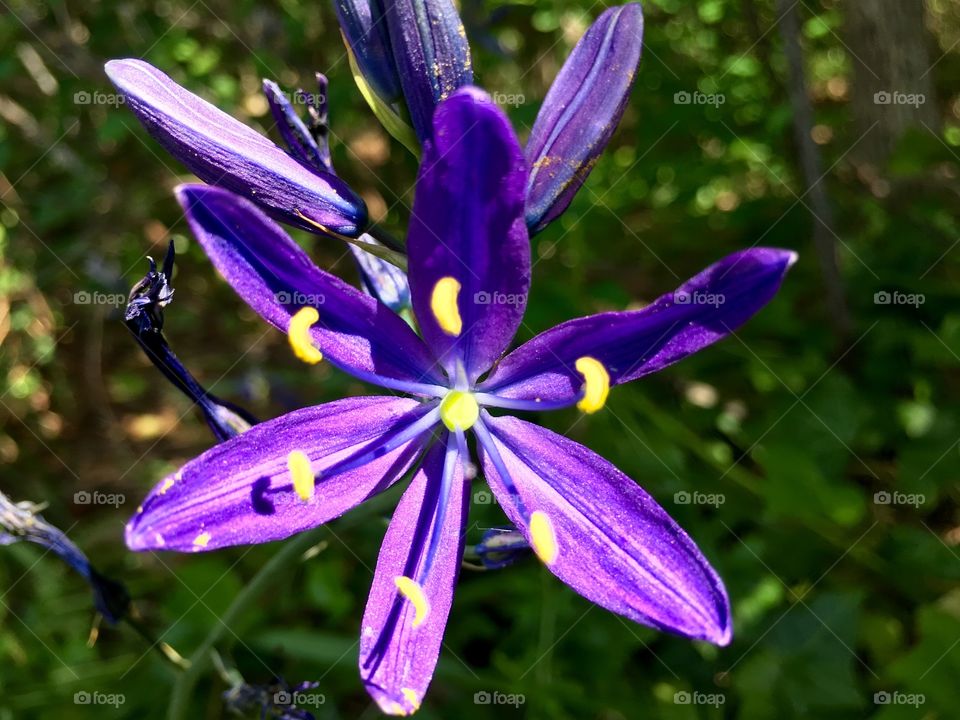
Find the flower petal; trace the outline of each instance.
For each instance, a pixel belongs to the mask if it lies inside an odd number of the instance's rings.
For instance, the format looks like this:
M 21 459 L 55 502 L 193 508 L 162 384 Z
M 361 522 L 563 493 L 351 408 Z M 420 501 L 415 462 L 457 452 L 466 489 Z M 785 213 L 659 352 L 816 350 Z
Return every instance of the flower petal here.
M 334 5 L 344 39 L 369 87 L 386 103 L 394 103 L 402 98 L 401 86 L 391 49 L 388 29 L 384 16 L 383 4 L 377 0 L 335 0 Z
M 110 60 L 106 65 L 106 72 L 149 133 L 192 172 L 204 181 L 228 189 L 254 200 L 279 220 L 315 232 L 315 223 L 349 236 L 357 236 L 367 224 L 366 209 L 362 201 L 343 181 L 328 173 L 306 167 L 262 135 L 180 86 L 158 69 L 139 59 Z
M 322 150 L 304 122 L 297 113 L 288 97 L 274 81 L 263 79 L 262 87 L 278 130 L 292 156 L 312 169 L 334 174 L 330 161 L 328 147 Z M 299 92 L 297 97 L 307 97 Z
M 359 377 L 382 383 L 384 377 L 415 383 L 435 383 L 433 365 L 428 349 L 404 321 L 382 304 L 314 265 L 305 252 L 275 223 L 248 201 L 222 189 L 201 185 L 182 185 L 176 191 L 193 231 L 215 266 L 242 298 L 267 321 L 286 333 L 292 316 L 304 305 L 318 308 L 319 320 L 311 329 L 311 337 L 324 357 L 342 369 Z
M 463 25 L 452 0 L 397 0 L 385 3 L 385 16 L 396 66 L 413 126 L 421 142 L 429 139 L 434 129 L 432 119 L 436 106 L 460 87 L 472 84 L 473 78 L 470 50 Z
M 587 356 L 600 362 L 609 375 L 610 385 L 624 383 L 660 370 L 725 337 L 762 308 L 776 294 L 787 271 L 797 258 L 794 252 L 778 249 L 756 248 L 732 254 L 712 265 L 671 293 L 662 296 L 642 310 L 604 313 L 568 321 L 537 336 L 509 354 L 479 389 L 506 398 L 552 402 L 563 401 L 572 403 L 579 395 L 585 379 L 576 368 L 577 360 Z
M 126 543 L 131 550 L 162 550 L 195 551 L 278 540 L 333 519 L 389 486 L 408 471 L 422 447 L 422 440 L 411 438 L 362 466 L 323 479 L 322 471 L 387 437 L 396 437 L 429 413 L 429 408 L 412 399 L 387 397 L 357 397 L 301 409 L 263 423 L 206 451 L 155 487 L 126 527 Z M 305 453 L 318 480 L 311 499 L 304 501 L 296 491 L 287 460 L 294 450 Z
M 723 583 L 691 539 L 644 490 L 603 458 L 579 444 L 536 425 L 508 416 L 496 418 L 484 415 L 485 424 L 527 512 L 541 512 L 553 528 L 556 559 L 547 567 L 559 578 L 589 600 L 640 623 L 720 645 L 729 644 L 732 632 L 729 602 Z M 516 495 L 508 491 L 484 444 L 482 454 L 486 476 L 506 515 L 533 543 L 523 512 L 518 510 Z
M 383 542 L 362 624 L 360 655 L 360 672 L 367 689 L 385 714 L 409 715 L 418 708 L 431 680 L 438 657 L 463 554 L 469 487 L 463 476 L 460 456 L 450 435 L 447 444 L 437 443 L 430 451 L 396 509 Z
M 361 285 L 365 292 L 374 297 L 395 312 L 400 312 L 410 307 L 410 293 L 407 275 L 396 266 L 381 259 L 358 247 L 351 244 L 349 248 L 358 267 L 361 277 Z M 370 235 L 366 234 L 359 239 L 363 242 L 376 245 L 382 244 Z
M 413 304 L 424 338 L 450 373 L 461 358 L 471 380 L 488 369 L 509 345 L 523 316 L 530 279 L 530 247 L 523 216 L 525 169 L 521 150 L 508 120 L 483 91 L 472 87 L 459 90 L 440 105 L 434 117 L 436 141 L 427 144 L 417 184 L 408 238 L 410 281 Z M 437 283 L 450 277 L 457 282 L 449 296 L 439 298 L 441 307 L 437 308 Z M 438 309 L 460 319 L 460 333 L 436 315 Z
M 643 17 L 640 3 L 633 3 L 607 9 L 594 23 L 575 47 L 549 90 L 533 127 L 526 150 L 531 170 L 529 179 L 526 217 L 531 234 L 537 233 L 565 210 L 588 176 L 624 113 L 641 54 L 643 27 Z

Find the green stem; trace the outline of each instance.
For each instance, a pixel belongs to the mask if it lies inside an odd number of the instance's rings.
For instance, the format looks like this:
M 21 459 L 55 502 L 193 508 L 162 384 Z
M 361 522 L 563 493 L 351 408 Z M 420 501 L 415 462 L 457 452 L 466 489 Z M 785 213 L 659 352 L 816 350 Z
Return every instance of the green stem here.
M 405 253 L 405 242 L 395 236 L 383 227 L 372 222 L 365 232 L 385 246 L 400 253 Z
M 290 540 L 260 569 L 235 598 L 217 623 L 189 659 L 190 667 L 179 676 L 174 686 L 171 701 L 167 715 L 168 720 L 181 720 L 191 716 L 189 704 L 193 690 L 201 675 L 211 663 L 212 652 L 228 630 L 273 583 L 283 577 L 289 567 L 299 562 L 304 553 L 321 540 L 328 530 L 324 526 L 300 534 Z M 354 510 L 338 527 L 343 528 L 358 524 L 383 509 L 390 498 L 381 495 L 368 501 L 361 507 Z
M 184 671 L 188 670 L 190 666 L 189 661 L 181 656 L 171 645 L 158 639 L 147 626 L 138 619 L 127 615 L 124 620 L 137 634 L 141 638 L 148 644 L 148 647 L 156 649 L 161 658 L 179 671 Z
M 406 273 L 408 269 L 407 260 L 405 255 L 389 248 L 384 245 L 380 245 L 366 242 L 362 240 L 345 237 L 341 238 L 351 244 L 364 250 L 370 254 L 375 256 L 397 267 L 401 270 Z
M 189 701 L 193 690 L 202 673 L 206 670 L 211 658 L 211 652 L 231 625 L 238 620 L 269 586 L 290 566 L 296 563 L 304 553 L 321 539 L 324 529 L 319 528 L 298 535 L 288 542 L 260 569 L 252 579 L 234 599 L 218 623 L 214 625 L 202 643 L 189 659 L 190 667 L 176 680 L 168 713 L 169 720 L 179 720 L 189 717 Z

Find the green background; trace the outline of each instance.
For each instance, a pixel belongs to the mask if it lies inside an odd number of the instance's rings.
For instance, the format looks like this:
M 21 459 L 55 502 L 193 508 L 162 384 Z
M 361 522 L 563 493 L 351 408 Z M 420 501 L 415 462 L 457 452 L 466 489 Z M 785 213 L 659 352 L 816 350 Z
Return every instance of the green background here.
M 801 2 L 802 46 L 839 249 L 840 270 L 855 326 L 847 338 L 835 336 L 811 237 L 814 225 L 794 143 L 777 12 L 772 2 L 647 0 L 644 56 L 629 108 L 605 155 L 563 219 L 534 240 L 534 282 L 521 340 L 572 316 L 645 304 L 727 253 L 758 243 L 796 249 L 801 257 L 776 299 L 734 337 L 660 374 L 614 390 L 604 412 L 581 418 L 574 409 L 537 418 L 607 457 L 652 493 L 696 540 L 724 578 L 733 602 L 736 636 L 730 648 L 718 649 L 636 626 L 583 600 L 531 560 L 498 572 L 463 572 L 436 676 L 419 716 L 425 718 L 942 718 L 956 717 L 960 663 L 960 556 L 958 391 L 960 242 L 960 57 L 948 51 L 960 35 L 960 11 L 944 1 L 928 3 L 933 82 L 942 125 L 908 132 L 885 166 L 857 160 L 863 135 L 853 121 L 848 93 L 858 63 L 843 40 L 843 8 L 831 0 Z M 48 503 L 45 516 L 68 532 L 104 572 L 128 584 L 145 625 L 185 655 L 193 653 L 238 593 L 281 546 L 238 548 L 200 556 L 132 555 L 122 544 L 122 525 L 154 482 L 213 442 L 202 420 L 144 359 L 112 306 L 77 304 L 75 292 L 124 295 L 173 237 L 179 253 L 175 301 L 167 311 L 166 335 L 177 353 L 206 385 L 264 418 L 347 395 L 375 392 L 325 365 L 309 368 L 292 358 L 283 336 L 262 324 L 216 275 L 187 230 L 170 190 L 190 176 L 141 130 L 127 108 L 82 102 L 77 93 L 113 93 L 101 66 L 110 57 L 143 57 L 236 117 L 268 132 L 273 126 L 258 86 L 261 76 L 308 89 L 315 69 L 329 75 L 334 165 L 393 231 L 402 234 L 411 204 L 416 161 L 382 132 L 353 84 L 332 10 L 325 2 L 193 0 L 45 3 L 2 0 L 0 27 L 0 490 L 17 499 Z M 102 628 L 95 646 L 87 643 L 93 616 L 87 586 L 53 556 L 32 545 L 0 548 L 0 718 L 161 717 L 177 674 L 128 627 Z M 319 680 L 319 718 L 377 717 L 355 669 L 359 624 L 390 502 L 321 530 L 313 556 L 275 577 L 259 600 L 230 622 L 218 647 L 225 662 L 251 682 Z M 506 108 L 523 138 L 564 56 L 601 7 L 550 0 L 533 4 L 470 3 L 463 9 L 479 84 L 518 101 Z M 224 681 L 209 668 L 200 675 L 190 718 L 221 718 Z M 298 234 L 320 265 L 355 278 L 343 246 Z M 469 543 L 503 519 L 495 506 L 473 503 Z M 477 691 L 524 694 L 520 708 L 475 705 Z M 120 708 L 77 706 L 75 692 L 122 693 Z M 119 507 L 76 504 L 74 494 L 83 489 L 124 495 Z M 920 706 L 875 704 L 875 692 L 922 693 Z M 724 94 L 718 107 L 674 102 L 678 91 Z M 923 294 L 920 306 L 875 304 L 880 291 Z M 676 503 L 681 491 L 722 495 L 718 506 Z M 722 697 L 722 706 L 677 703 L 683 691 Z M 916 505 L 876 503 L 881 491 L 923 497 Z

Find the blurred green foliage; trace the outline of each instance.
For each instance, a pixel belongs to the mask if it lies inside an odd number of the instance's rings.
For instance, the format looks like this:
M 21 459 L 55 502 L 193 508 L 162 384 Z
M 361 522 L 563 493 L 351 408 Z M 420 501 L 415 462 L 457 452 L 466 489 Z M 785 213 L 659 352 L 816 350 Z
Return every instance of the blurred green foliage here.
M 802 45 L 837 233 L 841 270 L 855 325 L 852 337 L 836 339 L 811 238 L 813 226 L 793 141 L 785 68 L 772 0 L 647 0 L 644 58 L 627 115 L 606 154 L 562 221 L 534 240 L 537 263 L 523 338 L 570 317 L 647 302 L 726 253 L 757 243 L 798 249 L 801 259 L 776 300 L 734 337 L 666 372 L 615 391 L 605 412 L 582 419 L 574 411 L 544 416 L 541 421 L 604 454 L 651 492 L 699 543 L 727 583 L 735 609 L 736 641 L 723 650 L 656 633 L 591 606 L 531 561 L 496 573 L 463 572 L 439 669 L 420 717 L 639 718 L 955 718 L 960 667 L 960 519 L 957 508 L 960 449 L 958 402 L 960 239 L 960 56 L 946 52 L 960 35 L 957 6 L 930 0 L 934 75 L 944 126 L 908 133 L 885 168 L 858 163 L 848 92 L 856 65 L 843 40 L 843 8 L 834 0 L 801 2 Z M 157 478 L 212 444 L 201 418 L 152 370 L 122 326 L 117 308 L 76 302 L 75 292 L 124 294 L 172 236 L 181 255 L 166 332 L 177 353 L 209 387 L 264 417 L 370 389 L 323 365 L 308 369 L 291 357 L 280 334 L 264 326 L 219 279 L 189 235 L 170 189 L 187 177 L 124 109 L 95 100 L 113 92 L 101 69 L 110 57 L 142 56 L 237 117 L 268 132 L 272 124 L 258 82 L 268 76 L 287 88 L 309 84 L 316 69 L 329 75 L 334 164 L 388 227 L 402 234 L 411 200 L 416 161 L 383 134 L 352 83 L 331 6 L 320 1 L 144 0 L 76 3 L 5 0 L 0 25 L 0 489 L 15 498 L 47 502 L 46 518 L 59 524 L 105 572 L 128 583 L 146 625 L 183 654 L 192 653 L 277 546 L 241 548 L 203 556 L 133 555 L 122 545 L 122 524 Z M 95 646 L 87 643 L 93 614 L 83 581 L 36 547 L 14 545 L 0 553 L 0 718 L 160 717 L 176 673 L 128 627 L 102 628 Z M 333 523 L 315 552 L 230 626 L 219 651 L 251 682 L 320 680 L 319 718 L 376 717 L 355 670 L 359 623 L 389 504 L 354 524 Z M 554 74 L 599 8 L 570 0 L 512 3 L 463 1 L 479 84 L 519 101 L 506 109 L 525 135 Z M 210 670 L 196 689 L 193 718 L 221 718 L 223 682 Z M 302 237 L 320 265 L 354 277 L 343 246 Z M 494 505 L 474 504 L 470 543 L 503 518 Z M 79 505 L 72 498 L 81 489 L 124 493 L 120 507 Z M 474 692 L 524 693 L 521 708 L 476 705 Z M 76 692 L 122 693 L 119 708 L 77 705 Z M 876 292 L 923 294 L 922 305 L 877 304 Z M 678 104 L 676 92 L 724 95 L 722 105 Z M 722 505 L 683 503 L 684 493 L 722 496 Z M 920 693 L 920 707 L 901 702 Z

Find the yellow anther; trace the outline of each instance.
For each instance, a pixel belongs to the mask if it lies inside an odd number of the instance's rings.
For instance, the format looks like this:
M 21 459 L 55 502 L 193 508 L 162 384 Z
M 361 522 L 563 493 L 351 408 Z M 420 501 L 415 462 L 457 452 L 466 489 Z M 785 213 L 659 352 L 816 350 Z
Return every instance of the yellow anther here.
M 530 515 L 529 530 L 532 547 L 537 555 L 545 564 L 550 565 L 556 561 L 559 551 L 556 536 L 550 519 L 543 511 L 535 511 Z
M 175 483 L 175 479 L 171 477 L 166 478 L 158 491 L 158 495 L 163 495 L 167 493 L 171 489 Z
M 457 303 L 461 287 L 461 283 L 451 276 L 446 276 L 437 281 L 432 293 L 430 303 L 432 312 L 438 324 L 445 333 L 454 337 L 459 336 L 462 330 L 462 321 Z
M 445 426 L 451 431 L 460 430 L 465 431 L 471 428 L 477 420 L 479 415 L 479 406 L 473 395 L 468 392 L 454 390 L 447 393 L 440 405 L 440 417 Z
M 393 579 L 398 590 L 407 600 L 411 602 L 415 610 L 415 616 L 412 625 L 415 628 L 419 627 L 426 618 L 429 613 L 430 608 L 428 600 L 421 585 L 410 578 L 405 576 L 398 576 Z
M 293 485 L 296 492 L 301 499 L 305 501 L 311 500 L 314 494 L 315 488 L 315 477 L 312 471 L 310 461 L 307 455 L 298 449 L 290 452 L 287 458 L 287 467 L 292 479 Z
M 421 702 L 419 696 L 416 691 L 410 688 L 402 688 L 401 691 L 404 697 L 412 708 L 411 713 L 416 712 L 420 707 Z
M 576 369 L 584 378 L 584 396 L 577 404 L 578 408 L 585 413 L 590 414 L 597 412 L 604 406 L 610 389 L 610 378 L 608 372 L 600 362 L 594 358 L 585 356 L 578 359 L 575 364 Z
M 198 548 L 203 548 L 207 547 L 211 539 L 211 534 L 208 532 L 202 532 L 193 540 L 193 545 Z
M 319 312 L 314 307 L 303 307 L 290 319 L 288 330 L 288 337 L 290 345 L 297 358 L 309 364 L 318 364 L 323 358 L 322 353 L 313 345 L 309 330 L 319 319 Z

